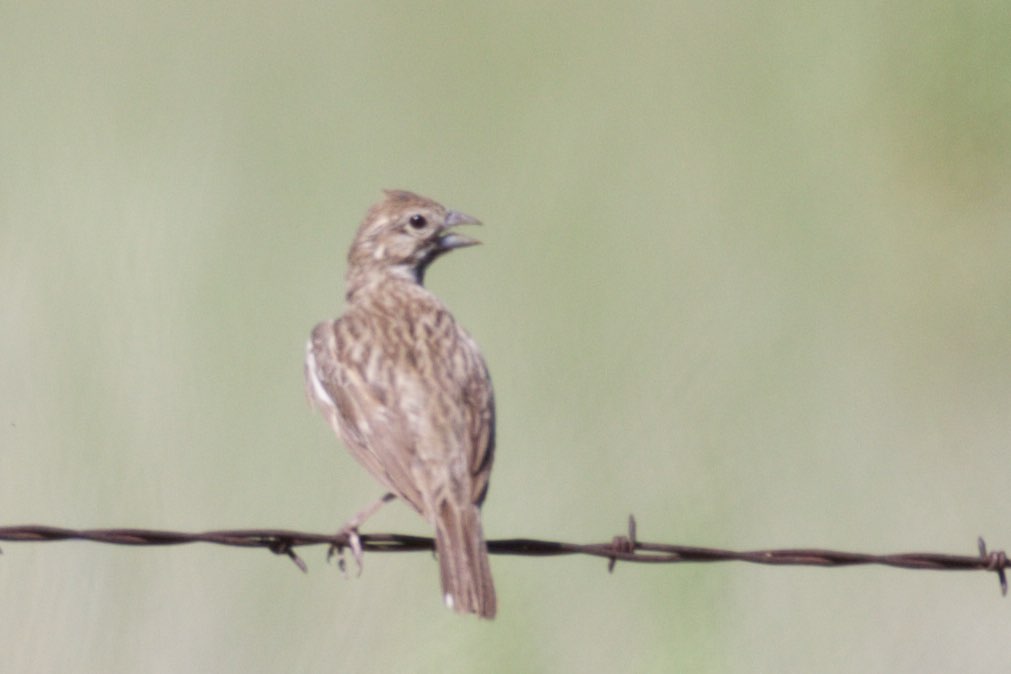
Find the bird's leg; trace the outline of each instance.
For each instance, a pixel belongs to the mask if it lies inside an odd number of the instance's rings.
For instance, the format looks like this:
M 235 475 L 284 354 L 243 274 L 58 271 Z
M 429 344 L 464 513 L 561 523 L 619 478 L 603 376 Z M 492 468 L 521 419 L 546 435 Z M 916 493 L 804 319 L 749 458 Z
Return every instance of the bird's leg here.
M 358 513 L 345 523 L 337 533 L 336 536 L 346 536 L 347 544 L 350 548 L 360 576 L 362 569 L 363 550 L 358 532 L 359 527 L 385 504 L 395 499 L 396 495 L 389 491 L 369 506 Z M 337 543 L 332 543 L 326 556 L 328 561 L 334 556 L 338 556 L 338 566 L 342 573 L 346 573 L 346 566 L 344 556 L 344 545 Z

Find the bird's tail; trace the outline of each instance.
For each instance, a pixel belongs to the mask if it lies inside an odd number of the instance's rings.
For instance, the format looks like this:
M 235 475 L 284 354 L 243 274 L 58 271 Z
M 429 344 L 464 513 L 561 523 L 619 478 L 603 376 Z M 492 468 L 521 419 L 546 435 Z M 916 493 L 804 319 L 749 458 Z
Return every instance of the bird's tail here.
M 496 599 L 487 550 L 482 530 L 478 507 L 468 504 L 460 508 L 443 500 L 436 518 L 436 551 L 439 563 L 443 594 L 446 605 L 460 613 L 473 613 L 490 620 L 496 614 Z

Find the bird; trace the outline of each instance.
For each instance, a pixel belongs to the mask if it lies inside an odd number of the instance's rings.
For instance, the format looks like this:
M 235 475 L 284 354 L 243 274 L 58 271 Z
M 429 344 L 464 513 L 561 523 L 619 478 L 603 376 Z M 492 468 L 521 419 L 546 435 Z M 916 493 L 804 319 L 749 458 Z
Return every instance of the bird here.
M 496 596 L 479 512 L 487 494 L 495 446 L 495 403 L 489 370 L 475 340 L 459 324 L 444 303 L 422 284 L 429 265 L 446 253 L 481 243 L 455 230 L 462 225 L 481 225 L 479 220 L 407 190 L 384 190 L 385 198 L 372 206 L 358 229 L 347 257 L 345 310 L 339 319 L 317 323 L 306 345 L 305 374 L 307 396 L 362 466 L 390 492 L 371 509 L 361 512 L 342 529 L 356 537 L 358 525 L 382 503 L 399 496 L 434 528 L 443 599 L 452 610 L 492 620 L 496 612 Z

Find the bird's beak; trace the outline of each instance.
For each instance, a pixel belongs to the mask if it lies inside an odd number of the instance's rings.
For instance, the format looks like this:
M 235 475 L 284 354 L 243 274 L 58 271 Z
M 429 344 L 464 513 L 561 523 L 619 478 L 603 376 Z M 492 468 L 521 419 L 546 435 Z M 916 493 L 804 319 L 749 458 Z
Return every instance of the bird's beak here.
M 459 248 L 481 244 L 480 241 L 449 230 L 460 225 L 480 225 L 481 223 L 477 218 L 458 211 L 449 211 L 446 216 L 444 232 L 439 238 L 439 247 L 440 251 L 447 251 Z

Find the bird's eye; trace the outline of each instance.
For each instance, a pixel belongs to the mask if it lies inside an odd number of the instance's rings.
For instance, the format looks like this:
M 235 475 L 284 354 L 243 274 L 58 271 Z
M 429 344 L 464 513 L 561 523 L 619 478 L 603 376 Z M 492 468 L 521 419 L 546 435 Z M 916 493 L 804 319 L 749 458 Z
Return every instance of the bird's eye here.
M 409 222 L 410 226 L 415 229 L 422 229 L 427 225 L 427 221 L 425 217 L 419 214 L 415 214 L 410 217 Z

